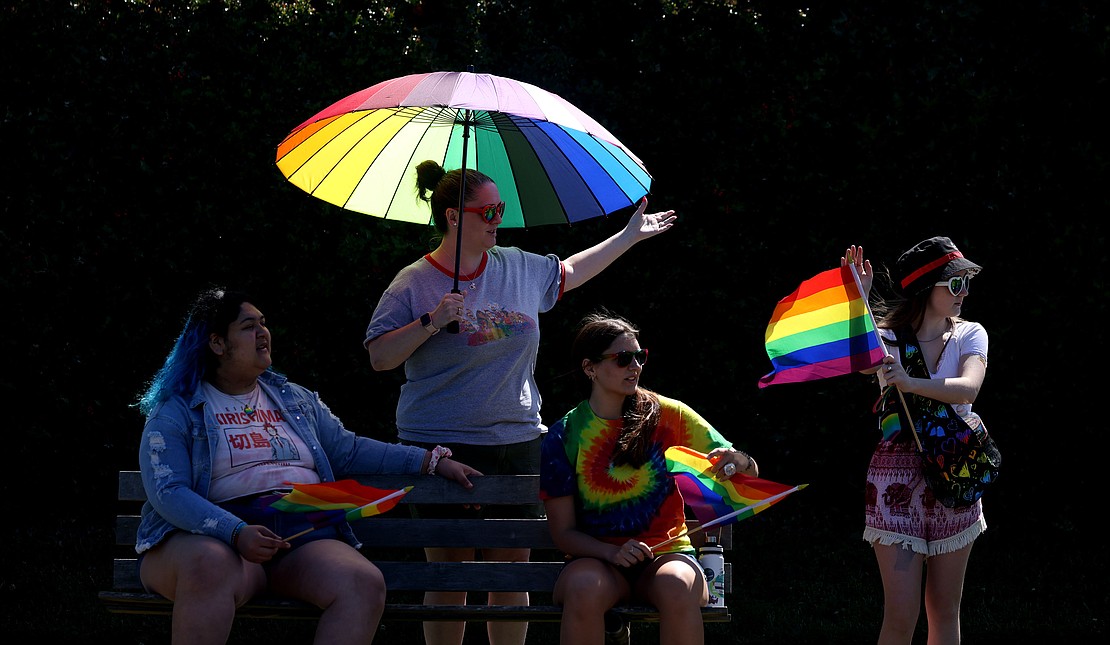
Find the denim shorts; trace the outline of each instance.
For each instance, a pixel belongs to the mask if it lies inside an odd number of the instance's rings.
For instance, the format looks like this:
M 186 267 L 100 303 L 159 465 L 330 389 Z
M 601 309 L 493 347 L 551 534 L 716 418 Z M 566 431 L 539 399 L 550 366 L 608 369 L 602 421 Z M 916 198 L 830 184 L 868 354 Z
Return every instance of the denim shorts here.
M 287 512 L 274 509 L 271 504 L 285 494 L 282 490 L 237 498 L 218 503 L 220 507 L 234 514 L 249 525 L 264 525 L 282 538 L 287 538 L 314 526 L 308 514 Z M 320 539 L 341 539 L 335 525 L 327 525 L 318 527 L 290 541 L 292 548 Z M 279 550 L 272 563 L 277 561 L 282 556 L 289 553 L 292 549 Z
M 612 565 L 622 577 L 624 577 L 630 588 L 634 590 L 637 582 L 646 569 L 654 560 L 644 560 L 630 567 L 624 567 Z M 677 555 L 682 557 L 688 561 L 696 570 L 702 572 L 704 578 L 704 572 L 700 563 L 694 554 L 683 552 L 672 552 L 661 554 L 657 557 L 664 555 Z M 578 558 L 569 558 L 567 564 Z

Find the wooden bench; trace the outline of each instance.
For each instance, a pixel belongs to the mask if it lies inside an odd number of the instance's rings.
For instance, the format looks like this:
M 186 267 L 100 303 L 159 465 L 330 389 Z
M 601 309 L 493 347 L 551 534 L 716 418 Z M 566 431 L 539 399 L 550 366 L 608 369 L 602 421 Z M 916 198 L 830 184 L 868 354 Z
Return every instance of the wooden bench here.
M 559 622 L 562 608 L 551 603 L 550 594 L 564 561 L 561 554 L 554 547 L 545 520 L 447 520 L 410 518 L 404 503 L 505 504 L 538 498 L 538 476 L 486 476 L 474 478 L 475 487 L 470 491 L 439 477 L 424 475 L 357 476 L 358 482 L 378 488 L 393 489 L 414 485 L 398 507 L 383 515 L 353 522 L 352 527 L 363 545 L 362 550 L 383 573 L 391 597 L 381 621 L 502 621 Z M 99 592 L 99 598 L 109 611 L 120 614 L 171 615 L 172 603 L 158 594 L 145 593 L 140 582 L 134 545 L 141 504 L 146 498 L 139 471 L 120 471 L 115 550 L 112 589 Z M 531 562 L 425 562 L 423 547 L 527 547 L 533 549 Z M 258 597 L 237 610 L 239 617 L 317 619 L 321 613 L 316 607 L 300 601 L 274 597 Z M 531 606 L 491 606 L 480 604 L 429 606 L 422 604 L 423 591 L 468 591 L 470 602 L 485 602 L 485 591 L 530 592 Z M 658 622 L 658 612 L 650 606 L 624 606 L 613 609 L 608 620 Z M 705 533 L 715 534 L 727 553 L 733 543 L 730 525 L 690 536 L 699 545 Z M 725 622 L 732 620 L 727 607 L 705 607 L 702 612 L 705 622 Z M 726 563 L 726 592 L 731 590 L 731 565 Z M 411 602 L 398 602 L 400 596 L 411 596 Z

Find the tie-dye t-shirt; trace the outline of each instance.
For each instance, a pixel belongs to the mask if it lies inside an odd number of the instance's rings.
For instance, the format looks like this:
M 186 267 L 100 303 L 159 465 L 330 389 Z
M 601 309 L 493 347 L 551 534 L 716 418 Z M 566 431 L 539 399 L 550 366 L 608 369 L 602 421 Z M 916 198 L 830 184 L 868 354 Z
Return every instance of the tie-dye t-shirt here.
M 551 427 L 542 442 L 540 497 L 544 499 L 573 495 L 577 529 L 608 543 L 620 545 L 632 537 L 652 546 L 682 533 L 685 527 L 685 511 L 681 495 L 666 467 L 665 450 L 673 446 L 684 446 L 706 453 L 718 447 L 731 447 L 730 443 L 691 408 L 677 400 L 659 396 L 661 408 L 659 420 L 644 464 L 640 467 L 611 465 L 611 458 L 622 427 L 622 421 L 602 419 L 594 414 L 588 402 L 584 401 Z M 662 552 L 693 551 L 688 538 L 681 538 L 663 548 Z

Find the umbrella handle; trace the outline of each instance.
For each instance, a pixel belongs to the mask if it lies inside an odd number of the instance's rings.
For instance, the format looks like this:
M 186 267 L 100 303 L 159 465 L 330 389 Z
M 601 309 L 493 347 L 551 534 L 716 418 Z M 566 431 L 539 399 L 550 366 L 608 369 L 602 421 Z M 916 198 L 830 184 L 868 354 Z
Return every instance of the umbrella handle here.
M 463 225 L 463 218 L 466 190 L 466 164 L 471 112 L 467 108 L 463 122 L 463 131 L 462 160 L 458 206 L 458 213 L 456 233 L 454 276 L 453 294 L 462 293 L 459 289 L 459 276 L 461 256 Z M 460 326 L 458 321 L 451 321 L 445 328 L 448 333 L 455 334 L 460 333 Z M 469 66 L 470 72 L 473 72 L 473 66 Z
M 457 334 L 460 332 L 460 328 L 459 321 L 453 320 L 443 329 L 447 332 L 453 334 Z M 452 293 L 461 293 L 460 289 L 454 288 L 456 289 L 452 289 Z

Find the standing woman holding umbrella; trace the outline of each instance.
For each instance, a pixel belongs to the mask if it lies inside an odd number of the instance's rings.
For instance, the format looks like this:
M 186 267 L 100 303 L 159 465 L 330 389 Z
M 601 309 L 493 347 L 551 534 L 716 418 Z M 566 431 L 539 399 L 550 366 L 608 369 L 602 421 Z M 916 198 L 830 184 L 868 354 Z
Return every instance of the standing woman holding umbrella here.
M 397 405 L 398 436 L 403 443 L 435 450 L 438 458 L 451 455 L 487 474 L 539 474 L 539 440 L 545 429 L 540 416 L 541 399 L 534 376 L 539 343 L 539 314 L 550 310 L 564 293 L 591 280 L 636 243 L 670 229 L 676 219 L 673 210 L 646 215 L 647 200 L 643 199 L 623 230 L 566 260 L 497 245 L 497 233 L 505 208 L 496 184 L 485 174 L 474 169 L 447 171 L 434 160 L 417 165 L 417 187 L 420 198 L 430 203 L 434 225 L 442 237 L 436 249 L 400 271 L 382 295 L 368 325 L 364 344 L 375 370 L 388 370 L 404 365 L 406 378 Z M 542 518 L 543 506 L 536 500 L 516 507 L 454 508 L 454 517 L 470 515 L 505 518 Z M 426 622 L 423 628 L 428 645 L 460 645 L 466 623 Z M 528 623 L 496 623 L 487 625 L 491 645 L 524 644 Z M 427 549 L 428 561 L 459 561 L 475 559 L 474 548 Z M 526 561 L 531 553 L 525 549 L 490 549 L 482 554 L 487 560 Z M 429 605 L 466 604 L 466 593 L 428 593 L 424 600 Z M 489 604 L 527 605 L 527 593 L 490 593 Z M 432 511 L 417 505 L 412 511 L 424 517 Z M 441 331 L 456 322 L 459 333 Z M 455 266 L 458 270 L 458 293 L 454 293 Z

